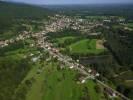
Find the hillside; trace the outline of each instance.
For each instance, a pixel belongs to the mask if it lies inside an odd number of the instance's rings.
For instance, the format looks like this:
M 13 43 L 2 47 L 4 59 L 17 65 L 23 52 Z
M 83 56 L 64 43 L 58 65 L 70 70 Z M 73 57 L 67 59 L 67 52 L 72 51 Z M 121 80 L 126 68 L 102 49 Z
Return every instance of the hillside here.
M 46 17 L 50 14 L 50 11 L 44 8 L 41 8 L 36 6 L 25 4 L 15 3 L 5 2 L 1 2 L 0 0 L 0 13 L 1 11 L 0 16 L 3 17 L 8 17 L 6 16 L 10 17 L 9 16 L 13 18 L 30 18 L 35 19 L 39 18 Z
M 22 24 L 20 23 L 20 19 L 25 21 L 23 22 L 25 23 L 26 21 L 30 22 L 30 20 L 40 20 L 45 18 L 45 19 L 49 17 L 47 16 L 52 14 L 51 11 L 47 10 L 47 9 L 31 5 L 16 3 L 4 2 L 0 1 L 0 35 L 3 34 L 5 34 L 6 31 L 6 34 L 9 29 L 11 31 L 13 26 L 13 29 L 15 25 Z M 16 28 L 13 30 L 17 30 Z M 14 33 L 16 33 L 15 31 Z

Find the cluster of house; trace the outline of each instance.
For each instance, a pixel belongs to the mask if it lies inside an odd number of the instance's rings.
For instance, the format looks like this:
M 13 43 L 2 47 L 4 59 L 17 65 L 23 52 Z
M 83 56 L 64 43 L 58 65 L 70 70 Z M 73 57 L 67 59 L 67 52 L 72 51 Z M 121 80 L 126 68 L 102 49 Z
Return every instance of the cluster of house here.
M 47 38 L 42 36 L 49 32 L 55 32 L 59 30 L 63 30 L 62 29 L 71 27 L 71 28 L 76 30 L 79 29 L 77 30 L 89 31 L 87 30 L 97 26 L 102 25 L 104 24 L 98 23 L 94 23 L 81 19 L 74 18 L 70 18 L 65 16 L 58 15 L 54 15 L 56 16 L 50 18 L 52 19 L 45 27 L 45 31 L 41 33 L 32 34 L 32 37 L 36 37 L 37 39 L 38 45 L 43 48 L 45 47 L 46 48 L 50 51 L 53 52 L 53 53 L 58 55 L 59 53 L 59 49 L 53 47 L 53 45 L 51 43 L 45 42 L 45 45 L 43 45 L 44 43 L 44 39 Z M 69 59 L 71 62 L 71 66 L 68 67 L 71 69 L 72 69 L 76 66 L 80 67 L 79 68 L 84 70 L 89 73 L 91 77 L 89 78 L 94 79 L 95 79 L 95 78 L 100 76 L 100 75 L 96 70 L 92 69 L 88 69 L 84 66 L 78 63 L 79 62 L 77 59 L 77 63 L 71 59 L 69 58 L 67 59 L 67 57 L 65 58 L 65 57 L 64 55 L 64 59 L 66 59 L 68 60 Z M 113 97 L 115 97 L 119 94 L 114 93 L 114 91 L 112 89 L 106 88 L 104 90 L 111 98 Z M 86 81 L 85 77 L 81 78 L 80 83 L 85 83 Z M 39 58 L 37 57 L 32 58 L 33 62 L 36 62 Z M 88 34 L 91 35 L 99 35 L 102 33 L 90 33 L 92 34 Z M 111 20 L 104 20 L 104 22 L 111 22 Z M 61 62 L 63 59 L 59 58 L 58 58 Z M 42 72 L 41 71 L 39 68 L 38 73 Z M 58 57 L 54 55 L 53 58 L 54 58 Z M 61 66 L 63 69 L 64 64 Z M 46 61 L 49 61 L 49 59 L 46 59 Z
M 107 19 L 104 19 L 103 22 L 106 23 L 116 22 L 117 23 L 125 23 L 126 20 L 123 18 L 121 18 L 114 16 L 111 17 Z
M 16 37 L 8 40 L 0 41 L 0 47 L 4 47 L 9 45 L 10 44 L 17 42 L 21 40 L 23 40 L 30 37 L 29 33 L 26 31 L 25 31 L 21 34 L 20 34 Z
M 50 50 L 54 53 L 56 54 L 59 53 L 59 49 L 55 48 L 53 48 L 51 43 L 46 43 L 45 47 L 49 50 Z
M 69 27 L 72 20 L 73 19 L 71 19 L 68 17 L 61 15 L 56 15 L 52 17 L 50 17 L 51 21 L 50 19 L 49 24 L 45 25 L 45 27 L 46 31 L 55 32 L 58 30 L 63 30 L 61 29 L 68 28 Z
M 51 20 L 47 23 L 49 24 L 45 25 L 46 32 L 47 31 L 52 32 L 56 32 L 57 30 L 61 30 L 65 28 L 70 28 L 75 30 L 79 30 L 85 32 L 89 32 L 87 31 L 95 27 L 96 26 L 103 25 L 98 21 L 92 22 L 88 21 L 90 20 L 84 19 L 73 17 L 69 17 L 61 15 L 54 15 L 56 16 L 50 17 Z
M 111 98 L 117 97 L 118 94 L 113 91 L 113 90 L 108 88 L 104 88 L 104 92 Z

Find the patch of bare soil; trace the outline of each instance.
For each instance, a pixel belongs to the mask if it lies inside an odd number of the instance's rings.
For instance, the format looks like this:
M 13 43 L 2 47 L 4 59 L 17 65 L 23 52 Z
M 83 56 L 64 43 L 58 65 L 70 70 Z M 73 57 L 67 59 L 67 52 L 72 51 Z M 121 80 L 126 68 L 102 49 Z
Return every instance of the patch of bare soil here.
M 104 43 L 103 40 L 97 40 L 96 43 L 96 48 L 99 49 L 105 49 L 104 45 L 102 44 Z

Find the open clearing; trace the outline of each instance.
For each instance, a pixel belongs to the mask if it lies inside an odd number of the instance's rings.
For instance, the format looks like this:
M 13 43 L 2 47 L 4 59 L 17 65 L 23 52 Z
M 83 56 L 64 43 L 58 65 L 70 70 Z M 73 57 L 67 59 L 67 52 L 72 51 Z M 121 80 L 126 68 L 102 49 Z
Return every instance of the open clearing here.
M 33 68 L 27 76 L 26 79 L 33 77 L 35 78 L 35 81 L 32 86 L 27 95 L 27 99 L 25 100 L 79 100 L 87 93 L 83 92 L 85 88 L 86 86 L 87 88 L 87 90 L 91 99 L 92 100 L 99 100 L 99 99 L 101 96 L 101 94 L 96 93 L 95 89 L 94 88 L 96 84 L 96 83 L 91 80 L 90 80 L 84 84 L 77 84 L 77 82 L 75 80 L 75 76 L 77 72 L 66 68 L 67 69 L 57 70 L 58 63 L 45 63 L 44 70 L 39 74 L 36 73 L 36 72 L 40 65 L 38 64 L 35 66 Z
M 96 49 L 105 49 L 104 45 L 103 44 L 103 40 L 97 40 L 96 43 Z
M 99 54 L 103 52 L 105 50 L 103 49 L 97 49 L 96 46 L 96 41 L 98 40 L 94 39 L 90 39 L 92 40 L 86 39 L 82 40 L 81 40 L 77 42 L 72 44 L 69 46 L 70 50 L 71 53 L 74 54 L 72 53 L 83 54 Z

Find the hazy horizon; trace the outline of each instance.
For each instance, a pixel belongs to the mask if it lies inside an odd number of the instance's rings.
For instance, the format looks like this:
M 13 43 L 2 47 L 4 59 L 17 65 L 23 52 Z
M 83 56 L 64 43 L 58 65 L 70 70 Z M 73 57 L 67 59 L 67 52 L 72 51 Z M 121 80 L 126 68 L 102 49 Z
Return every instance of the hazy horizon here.
M 51 0 L 44 0 L 46 1 L 42 0 L 0 0 L 3 1 L 10 1 L 24 3 L 32 4 L 43 5 L 64 5 L 79 4 L 131 4 L 132 3 L 133 5 L 133 0 L 119 0 L 115 1 L 117 0 L 110 0 L 112 1 L 107 0 L 109 1 L 105 0 L 78 0 L 74 1 L 74 0 L 73 1 L 69 0 L 57 0 L 59 1 Z

